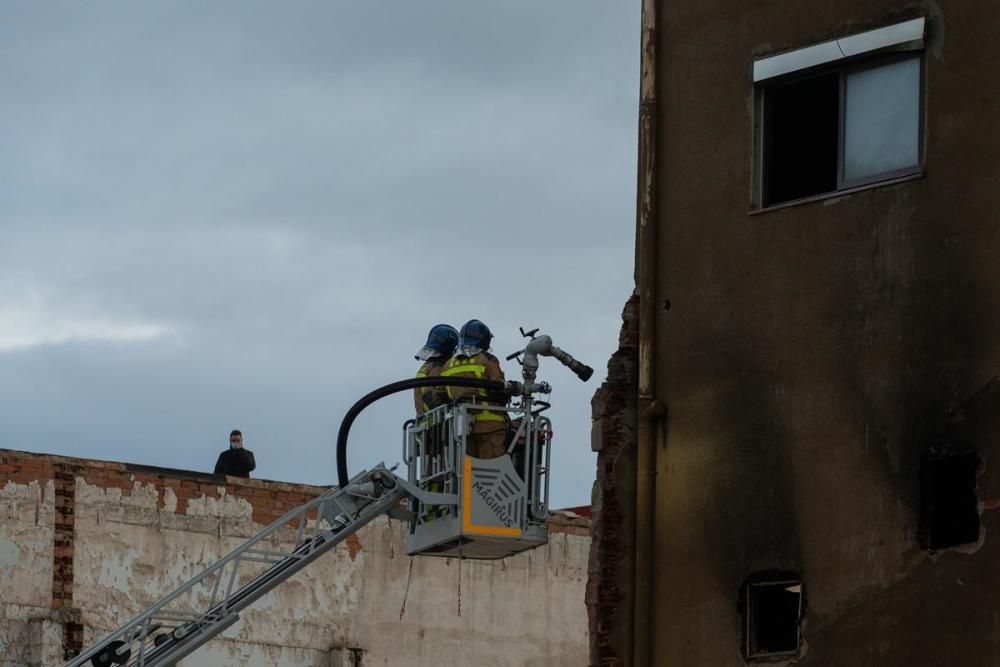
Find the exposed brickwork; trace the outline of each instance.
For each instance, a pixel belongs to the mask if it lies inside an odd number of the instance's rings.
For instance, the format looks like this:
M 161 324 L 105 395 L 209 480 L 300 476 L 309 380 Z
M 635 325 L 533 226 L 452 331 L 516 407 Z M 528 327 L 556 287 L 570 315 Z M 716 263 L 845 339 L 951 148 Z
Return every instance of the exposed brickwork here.
M 71 537 L 73 524 L 73 496 L 77 476 L 89 484 L 104 489 L 120 489 L 123 498 L 131 496 L 138 484 L 152 487 L 157 491 L 159 509 L 166 509 L 166 493 L 169 489 L 176 499 L 176 514 L 186 514 L 190 500 L 204 498 L 220 499 L 222 494 L 246 500 L 252 506 L 252 518 L 255 523 L 268 525 L 290 510 L 324 493 L 329 487 L 266 480 L 248 479 L 190 471 L 7 450 L 0 450 L 0 482 L 11 481 L 21 483 L 56 479 L 57 513 L 57 557 L 71 557 L 71 545 L 62 542 L 63 552 L 58 551 L 60 534 Z M 550 531 L 584 535 L 589 533 L 589 518 L 574 517 L 562 512 L 555 512 L 549 524 Z M 354 554 L 362 548 L 359 542 L 350 545 Z M 67 581 L 72 582 L 72 565 L 70 559 Z
M 628 593 L 633 573 L 630 549 L 634 520 L 631 502 L 635 476 L 635 437 L 637 394 L 638 334 L 638 297 L 634 294 L 625 305 L 618 349 L 608 362 L 608 379 L 597 391 L 592 402 L 592 449 L 598 453 L 597 472 L 593 495 L 592 536 L 586 602 L 588 610 L 592 665 L 604 667 L 629 664 L 628 648 L 631 624 L 631 605 Z
M 550 534 L 556 533 L 560 533 L 583 536 L 589 536 L 591 529 L 591 521 L 589 517 L 583 516 L 575 511 L 563 510 L 556 510 L 550 514 L 548 522 L 548 527 Z
M 54 473 L 53 459 L 59 458 L 11 450 L 0 450 L 0 480 L 23 484 L 37 481 L 44 484 L 53 479 Z
M 73 579 L 73 562 L 75 485 L 76 475 L 83 471 L 81 467 L 70 464 L 56 463 L 54 467 L 55 497 L 54 558 L 52 608 L 57 609 L 72 607 Z
M 52 610 L 73 610 L 75 502 L 76 477 L 83 473 L 83 467 L 72 463 L 63 463 L 53 462 L 55 494 L 53 576 Z M 83 627 L 77 620 L 66 620 L 63 624 L 63 653 L 65 659 L 69 659 L 81 653 L 83 640 Z

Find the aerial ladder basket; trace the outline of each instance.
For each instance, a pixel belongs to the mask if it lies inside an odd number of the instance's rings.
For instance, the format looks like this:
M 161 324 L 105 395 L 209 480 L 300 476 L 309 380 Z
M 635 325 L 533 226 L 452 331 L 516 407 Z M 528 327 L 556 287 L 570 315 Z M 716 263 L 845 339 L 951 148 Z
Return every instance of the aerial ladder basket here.
M 489 460 L 468 455 L 471 422 L 484 407 L 476 403 L 441 406 L 406 424 L 404 435 L 404 462 L 407 466 L 410 484 L 428 490 L 439 489 L 450 498 L 447 503 L 428 505 L 415 496 L 410 497 L 409 531 L 406 537 L 407 554 L 482 559 L 502 558 L 547 543 L 547 531 L 550 448 L 552 430 L 550 420 L 540 413 L 549 407 L 547 403 L 529 400 L 513 407 L 488 406 L 490 411 L 507 413 L 509 422 L 507 454 Z
M 535 381 L 539 355 L 555 357 L 585 381 L 593 371 L 555 346 L 549 337 L 521 332 L 531 339 L 523 350 L 508 357 L 521 361 L 523 382 L 497 382 L 468 378 L 418 378 L 397 382 L 371 392 L 347 411 L 337 441 L 338 486 L 290 511 L 182 585 L 104 637 L 65 665 L 71 667 L 95 666 L 167 667 L 175 664 L 239 620 L 239 613 L 379 516 L 387 515 L 407 522 L 406 551 L 412 555 L 485 559 L 501 558 L 547 543 L 547 528 L 551 423 L 543 413 L 550 405 L 534 396 L 551 392 L 549 384 Z M 404 479 L 382 463 L 348 478 L 346 462 L 347 435 L 355 418 L 366 406 L 387 395 L 424 386 L 437 385 L 471 387 L 506 393 L 514 398 L 510 407 L 487 406 L 491 412 L 504 412 L 510 425 L 506 454 L 493 459 L 470 457 L 468 444 L 476 414 L 487 407 L 474 401 L 441 406 L 403 425 L 403 460 L 408 472 Z

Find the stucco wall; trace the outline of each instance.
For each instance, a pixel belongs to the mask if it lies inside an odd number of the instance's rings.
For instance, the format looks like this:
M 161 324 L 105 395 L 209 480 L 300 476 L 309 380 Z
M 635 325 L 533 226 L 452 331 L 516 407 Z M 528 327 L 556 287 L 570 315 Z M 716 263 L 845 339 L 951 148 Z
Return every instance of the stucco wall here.
M 15 468 L 0 461 L 0 482 L 0 662 L 2 666 L 27 664 L 41 654 L 43 643 L 52 646 L 61 639 L 60 630 L 48 620 L 52 606 L 55 489 L 50 466 L 40 464 L 15 475 Z
M 587 623 L 583 597 L 590 529 L 585 519 L 555 515 L 549 545 L 502 561 L 484 562 L 407 557 L 403 550 L 403 524 L 383 517 L 265 597 L 244 613 L 241 621 L 181 664 L 186 665 L 310 666 L 363 665 L 579 665 L 587 663 Z M 12 618 L 0 630 L 0 666 L 13 667 L 60 664 L 49 657 L 87 644 L 191 576 L 293 506 L 324 491 L 318 487 L 229 478 L 121 464 L 50 457 L 0 450 L 0 613 L 0 618 Z M 53 462 L 74 472 L 68 497 L 72 519 L 72 565 L 60 572 L 53 568 L 57 485 L 50 468 Z M 54 586 L 72 589 L 71 606 L 54 612 Z

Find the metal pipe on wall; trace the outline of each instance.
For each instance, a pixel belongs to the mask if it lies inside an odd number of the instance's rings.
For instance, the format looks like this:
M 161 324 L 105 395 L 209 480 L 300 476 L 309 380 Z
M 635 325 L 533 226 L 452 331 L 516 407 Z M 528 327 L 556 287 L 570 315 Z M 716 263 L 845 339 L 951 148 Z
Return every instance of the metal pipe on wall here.
M 635 501 L 634 619 L 632 664 L 637 667 L 651 664 L 651 634 L 652 608 L 651 603 L 653 542 L 655 447 L 654 423 L 662 409 L 654 397 L 655 387 L 656 311 L 657 296 L 656 143 L 657 130 L 656 31 L 658 0 L 642 0 L 641 30 L 640 101 L 639 114 L 638 147 L 636 255 L 637 259 L 636 279 L 639 296 L 639 346 L 636 486 Z

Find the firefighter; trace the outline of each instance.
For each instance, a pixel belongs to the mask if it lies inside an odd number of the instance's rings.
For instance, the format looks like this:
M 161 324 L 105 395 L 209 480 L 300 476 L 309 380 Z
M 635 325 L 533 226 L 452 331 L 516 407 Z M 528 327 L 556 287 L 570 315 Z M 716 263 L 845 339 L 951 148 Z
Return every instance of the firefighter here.
M 490 330 L 483 322 L 473 319 L 461 327 L 459 344 L 455 355 L 446 365 L 441 377 L 466 377 L 504 381 L 504 375 L 497 358 L 488 352 L 492 338 Z M 468 454 L 474 457 L 486 459 L 499 457 L 506 453 L 506 437 L 509 424 L 506 411 L 471 410 L 474 420 L 468 440 Z M 502 406 L 507 405 L 507 396 L 502 394 L 493 394 L 482 389 L 459 387 L 447 387 L 448 397 L 453 400 L 474 399 L 479 404 Z
M 426 343 L 415 356 L 415 360 L 424 361 L 417 373 L 416 378 L 439 376 L 452 355 L 459 341 L 459 332 L 452 326 L 445 324 L 436 324 L 429 332 Z M 414 390 L 415 409 L 417 417 L 432 409 L 449 401 L 447 393 L 443 387 L 421 387 Z
M 414 357 L 423 362 L 415 377 L 438 377 L 453 353 L 459 339 L 459 332 L 453 327 L 446 324 L 437 324 L 430 330 L 426 343 Z M 427 412 L 450 401 L 444 387 L 419 387 L 414 390 L 415 411 L 418 420 Z M 432 461 L 441 455 L 442 449 L 440 429 L 432 428 L 424 432 L 424 440 L 423 475 L 429 474 L 432 468 Z M 434 506 L 426 506 L 421 520 L 428 523 L 441 514 L 441 508 Z M 429 483 L 428 490 L 435 492 L 443 492 L 443 485 L 440 479 Z

